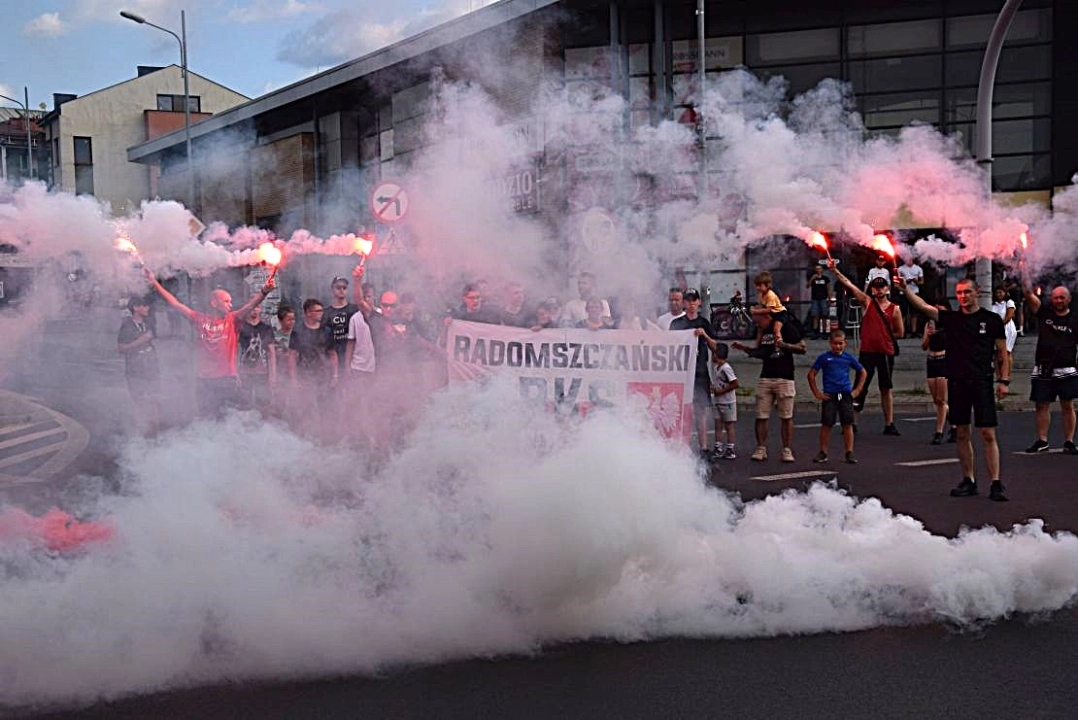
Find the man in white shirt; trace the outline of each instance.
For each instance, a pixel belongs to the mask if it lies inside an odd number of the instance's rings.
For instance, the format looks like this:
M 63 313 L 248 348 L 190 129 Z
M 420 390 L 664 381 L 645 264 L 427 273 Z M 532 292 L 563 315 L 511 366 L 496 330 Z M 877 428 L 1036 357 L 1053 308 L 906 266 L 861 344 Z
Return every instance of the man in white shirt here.
M 355 312 L 349 320 L 345 349 L 345 370 L 347 374 L 346 397 L 341 419 L 348 431 L 356 436 L 371 440 L 370 395 L 373 388 L 376 365 L 375 350 L 370 327 L 361 312 Z
M 587 318 L 586 301 L 596 295 L 595 284 L 595 274 L 586 271 L 580 273 L 577 283 L 579 298 L 566 302 L 564 309 L 566 316 L 566 322 L 573 327 Z M 601 318 L 611 318 L 610 308 L 606 299 L 601 299 L 602 307 Z
M 683 295 L 681 287 L 673 287 L 669 289 L 668 298 L 668 305 L 669 311 L 658 317 L 657 323 L 663 331 L 668 331 L 671 323 L 674 319 L 684 316 L 685 312 L 683 305 Z
M 906 257 L 903 264 L 898 270 L 898 274 L 905 282 L 911 293 L 918 295 L 920 286 L 924 281 L 924 274 L 922 268 L 918 265 L 914 264 L 912 254 Z M 904 295 L 899 295 L 899 304 L 906 317 L 907 337 L 920 337 L 917 326 L 919 314 L 912 312 L 910 303 L 906 300 Z

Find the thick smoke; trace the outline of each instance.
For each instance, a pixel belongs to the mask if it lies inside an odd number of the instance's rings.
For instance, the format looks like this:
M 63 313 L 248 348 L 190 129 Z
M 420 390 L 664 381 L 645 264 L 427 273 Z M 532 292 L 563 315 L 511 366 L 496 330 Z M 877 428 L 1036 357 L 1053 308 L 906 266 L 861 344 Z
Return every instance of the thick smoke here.
M 9 703 L 69 702 L 220 680 L 313 676 L 376 670 L 397 664 L 533 650 L 546 643 L 600 637 L 635 640 L 672 636 L 731 637 L 852 630 L 886 624 L 944 621 L 965 625 L 1018 612 L 1044 612 L 1065 606 L 1078 594 L 1078 538 L 1045 533 L 1038 521 L 1006 533 L 980 529 L 950 540 L 928 534 L 917 520 L 894 514 L 875 500 L 856 500 L 822 485 L 747 505 L 702 483 L 691 457 L 628 417 L 608 414 L 571 426 L 523 403 L 513 389 L 496 385 L 481 391 L 469 388 L 441 394 L 410 445 L 378 470 L 366 466 L 348 451 L 319 448 L 258 417 L 236 415 L 220 424 L 195 424 L 154 441 L 131 443 L 122 459 L 124 492 L 78 509 L 107 517 L 117 530 L 113 541 L 61 558 L 24 545 L 0 545 L 0 698 Z
M 1051 611 L 1072 603 L 1078 591 L 1078 540 L 1067 534 L 1048 535 L 1037 521 L 1010 531 L 976 530 L 951 540 L 931 535 L 915 520 L 822 486 L 749 504 L 706 486 L 684 447 L 664 443 L 632 417 L 612 411 L 569 425 L 521 403 L 515 392 L 496 384 L 437 392 L 401 452 L 376 460 L 348 447 L 318 446 L 281 425 L 247 414 L 175 428 L 153 439 L 126 441 L 112 483 L 121 493 L 95 495 L 68 509 L 114 526 L 115 538 L 73 554 L 52 554 L 26 541 L 0 543 L 0 703 L 74 702 L 227 679 L 301 677 L 374 670 L 400 663 L 533 650 L 545 643 L 600 636 L 627 640 L 679 635 L 726 637 L 827 631 L 942 620 L 969 625 L 1019 612 Z M 1063 191 L 1052 218 L 1034 208 L 1004 209 L 988 200 L 979 173 L 955 142 L 924 126 L 907 128 L 896 138 L 867 139 L 846 87 L 830 81 L 800 98 L 787 99 L 784 83 L 725 73 L 707 91 L 702 116 L 721 151 L 708 158 L 711 190 L 700 203 L 679 187 L 693 185 L 699 160 L 693 129 L 673 122 L 626 130 L 626 100 L 604 91 L 541 87 L 540 122 L 551 182 L 585 149 L 605 170 L 573 177 L 569 209 L 519 217 L 504 209 L 491 184 L 530 154 L 513 121 L 480 87 L 442 83 L 435 89 L 425 148 L 394 168 L 414 196 L 410 232 L 418 240 L 409 261 L 432 293 L 456 292 L 464 279 L 525 280 L 532 298 L 567 291 L 566 270 L 595 269 L 604 289 L 652 293 L 667 266 L 700 264 L 782 233 L 797 247 L 815 227 L 845 232 L 851 242 L 866 242 L 902 211 L 955 232 L 962 242 L 922 241 L 914 249 L 924 257 L 957 264 L 981 255 L 1013 261 L 1019 232 L 1030 229 L 1027 267 L 1034 275 L 1069 258 L 1078 192 Z M 273 239 L 289 255 L 350 255 L 357 227 L 303 229 L 275 239 L 265 230 L 214 225 L 193 239 L 189 211 L 174 202 L 149 202 L 134 217 L 111 218 L 92 199 L 52 193 L 34 184 L 1 191 L 0 239 L 43 268 L 36 299 L 77 269 L 91 275 L 103 299 L 146 290 L 134 257 L 113 247 L 121 234 L 136 244 L 142 262 L 161 273 L 200 273 L 257 263 L 257 245 Z M 65 311 L 59 300 L 0 317 L 5 343 Z M 84 392 L 89 368 L 71 389 Z M 734 193 L 744 207 L 722 205 Z

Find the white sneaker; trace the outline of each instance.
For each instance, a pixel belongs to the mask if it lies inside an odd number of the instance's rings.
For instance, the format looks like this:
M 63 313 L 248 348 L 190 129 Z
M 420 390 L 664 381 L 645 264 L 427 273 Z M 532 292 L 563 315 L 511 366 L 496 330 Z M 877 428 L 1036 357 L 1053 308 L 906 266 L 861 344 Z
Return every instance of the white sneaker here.
M 723 458 L 728 460 L 732 460 L 737 458 L 737 456 L 734 447 L 731 446 L 726 449 L 724 455 L 723 453 Z
M 782 462 L 789 463 L 795 462 L 795 458 L 791 448 L 787 447 L 782 449 L 782 454 L 781 458 Z
M 762 446 L 758 446 L 753 452 L 750 457 L 751 460 L 756 461 L 765 461 L 767 458 L 767 451 L 766 447 Z

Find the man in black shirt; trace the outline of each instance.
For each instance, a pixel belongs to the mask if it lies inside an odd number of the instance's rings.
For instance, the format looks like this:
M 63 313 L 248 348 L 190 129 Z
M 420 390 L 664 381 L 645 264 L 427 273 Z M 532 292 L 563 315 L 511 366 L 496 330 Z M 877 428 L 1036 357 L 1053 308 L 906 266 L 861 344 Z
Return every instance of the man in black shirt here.
M 783 323 L 779 338 L 775 337 L 771 315 L 757 315 L 753 317 L 762 331 L 761 343 L 757 348 L 738 342 L 732 343 L 732 347 L 744 351 L 751 357 L 762 359 L 763 363 L 756 389 L 756 410 L 755 433 L 757 446 L 749 459 L 762 462 L 767 459 L 768 424 L 771 412 L 775 410 L 780 420 L 780 433 L 782 445 L 781 461 L 789 463 L 795 462 L 792 446 L 794 406 L 796 392 L 794 354 L 805 354 L 807 349 L 799 331 L 793 323 Z M 776 348 L 783 351 L 776 355 Z
M 671 320 L 669 331 L 692 330 L 698 339 L 698 350 L 695 371 L 693 401 L 693 414 L 698 438 L 700 456 L 706 460 L 711 459 L 707 437 L 708 417 L 711 405 L 710 378 L 708 369 L 709 357 L 708 351 L 717 348 L 717 342 L 710 334 L 710 323 L 699 315 L 701 299 L 697 290 L 690 288 L 683 293 L 683 304 L 685 315 Z
M 125 359 L 125 374 L 133 403 L 136 422 L 140 429 L 152 435 L 160 428 L 163 416 L 161 406 L 158 357 L 153 343 L 155 335 L 147 320 L 151 310 L 151 300 L 145 297 L 131 297 L 128 302 L 130 317 L 124 320 L 118 333 L 117 350 Z
M 993 396 L 993 357 L 1000 373 L 1005 372 L 1006 349 L 1004 326 L 999 315 L 978 305 L 978 284 L 969 278 L 958 281 L 955 291 L 959 306 L 958 312 L 932 307 L 910 290 L 901 277 L 895 277 L 895 285 L 902 290 L 912 306 L 945 330 L 947 338 L 946 373 L 948 385 L 949 418 L 952 425 L 956 426 L 958 455 L 964 476 L 960 484 L 950 492 L 953 497 L 964 497 L 978 494 L 978 487 L 974 478 L 974 461 L 970 430 L 970 412 L 982 438 L 987 468 L 991 478 L 990 499 L 997 501 L 1007 501 L 1005 489 L 1000 480 L 1000 458 L 995 429 L 997 425 L 995 399 L 1005 397 L 1011 378 L 999 375 Z
M 337 275 L 331 282 L 331 287 L 333 298 L 330 305 L 324 308 L 322 320 L 322 324 L 330 329 L 333 337 L 332 348 L 337 355 L 338 365 L 338 374 L 343 373 L 349 321 L 352 315 L 360 309 L 358 305 L 347 302 L 347 293 L 349 282 L 346 278 Z
M 1031 311 L 1038 320 L 1038 336 L 1035 354 L 1035 365 L 1032 372 L 1030 400 L 1035 403 L 1035 425 L 1037 437 L 1034 443 L 1026 449 L 1027 453 L 1045 452 L 1049 449 L 1048 436 L 1051 403 L 1059 398 L 1064 438 L 1063 452 L 1070 455 L 1078 455 L 1078 449 L 1074 442 L 1076 422 L 1073 400 L 1078 397 L 1078 328 L 1078 315 L 1070 310 L 1071 295 L 1067 287 L 1059 286 L 1051 291 L 1049 305 L 1042 304 L 1040 297 L 1023 287 L 1025 297 Z
M 269 413 L 272 407 L 272 393 L 277 381 L 277 366 L 275 336 L 273 328 L 262 321 L 262 306 L 254 306 L 245 321 L 239 325 L 238 367 L 242 396 L 244 404 L 265 414 Z
M 811 300 L 809 314 L 813 318 L 810 326 L 817 338 L 827 336 L 829 322 L 828 313 L 829 309 L 828 302 L 831 297 L 831 281 L 823 272 L 823 265 L 816 264 L 808 278 L 807 284 L 810 290 Z

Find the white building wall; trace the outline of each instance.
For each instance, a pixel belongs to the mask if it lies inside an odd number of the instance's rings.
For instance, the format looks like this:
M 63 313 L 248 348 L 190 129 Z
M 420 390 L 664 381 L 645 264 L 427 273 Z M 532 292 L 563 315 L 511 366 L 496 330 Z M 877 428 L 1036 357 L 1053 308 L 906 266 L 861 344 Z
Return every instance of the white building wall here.
M 57 121 L 60 144 L 60 162 L 55 180 L 56 188 L 75 193 L 74 137 L 91 137 L 95 197 L 109 204 L 114 214 L 123 214 L 138 207 L 149 194 L 149 166 L 127 161 L 127 148 L 147 140 L 144 111 L 157 110 L 157 94 L 183 95 L 182 69 L 174 65 L 141 77 L 133 79 L 64 103 Z M 191 95 L 201 97 L 201 112 L 217 113 L 249 100 L 244 96 L 192 73 L 189 82 Z

